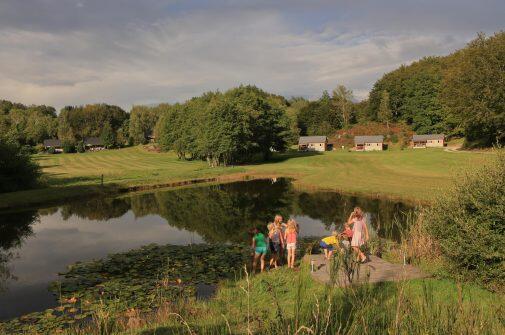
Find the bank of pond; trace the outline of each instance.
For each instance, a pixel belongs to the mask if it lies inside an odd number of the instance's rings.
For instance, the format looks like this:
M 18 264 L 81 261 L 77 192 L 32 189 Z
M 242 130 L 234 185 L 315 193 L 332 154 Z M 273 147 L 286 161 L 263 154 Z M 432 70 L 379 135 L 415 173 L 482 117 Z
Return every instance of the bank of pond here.
M 110 315 L 121 315 L 129 311 L 138 315 L 150 315 L 170 304 L 188 304 L 196 298 L 208 296 L 223 281 L 236 283 L 244 281 L 244 264 L 250 263 L 249 232 L 254 226 L 263 230 L 276 214 L 295 218 L 299 224 L 303 243 L 297 252 L 304 253 L 314 240 L 311 236 L 323 236 L 342 225 L 351 209 L 358 205 L 364 209 L 372 235 L 378 240 L 398 242 L 414 208 L 401 202 L 344 195 L 332 192 L 303 192 L 295 190 L 288 179 L 269 179 L 135 194 L 112 198 L 98 198 L 67 203 L 58 207 L 35 209 L 19 212 L 0 213 L 0 269 L 1 275 L 0 310 L 1 326 L 6 333 L 35 332 L 52 332 L 96 322 L 97 314 L 105 311 Z M 283 268 L 278 274 L 267 274 L 276 277 L 286 273 Z

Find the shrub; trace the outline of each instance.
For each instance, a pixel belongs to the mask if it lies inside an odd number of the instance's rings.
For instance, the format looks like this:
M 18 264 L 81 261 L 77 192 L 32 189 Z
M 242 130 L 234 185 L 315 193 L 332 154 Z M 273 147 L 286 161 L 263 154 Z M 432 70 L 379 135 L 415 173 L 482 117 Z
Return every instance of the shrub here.
M 19 147 L 21 152 L 22 153 L 29 156 L 30 155 L 35 154 L 36 152 L 35 148 L 29 145 L 23 145 Z
M 437 239 L 443 256 L 452 267 L 451 271 L 462 279 L 476 282 L 494 291 L 504 291 L 505 285 L 505 152 L 499 151 L 496 157 L 490 162 L 473 171 L 461 176 L 452 189 L 438 200 L 433 206 L 425 210 L 423 217 L 433 237 Z
M 20 146 L 12 143 L 8 143 L 1 139 L 0 140 L 0 192 L 8 192 L 31 188 L 35 186 L 40 175 L 40 168 L 36 163 L 32 161 L 30 155 L 25 152 L 27 151 L 22 151 Z
M 65 153 L 74 153 L 76 148 L 74 144 L 70 142 L 63 142 L 62 145 L 64 154 Z
M 55 148 L 54 147 L 50 147 L 49 149 L 48 147 L 47 153 L 50 154 L 55 154 L 56 152 Z
M 43 153 L 45 150 L 45 148 L 43 144 L 37 144 L 35 147 L 36 152 L 39 153 Z
M 76 151 L 79 153 L 83 153 L 85 152 L 85 148 L 84 143 L 83 141 L 79 141 L 76 146 Z

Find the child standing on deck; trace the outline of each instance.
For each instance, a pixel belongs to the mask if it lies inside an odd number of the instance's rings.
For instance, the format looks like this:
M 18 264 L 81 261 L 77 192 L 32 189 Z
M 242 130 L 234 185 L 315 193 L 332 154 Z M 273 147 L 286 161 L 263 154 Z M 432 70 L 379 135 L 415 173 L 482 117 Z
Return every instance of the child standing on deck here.
M 265 264 L 265 258 L 267 251 L 267 244 L 265 235 L 256 228 L 253 229 L 252 247 L 254 250 L 253 269 L 253 273 L 255 273 L 258 260 L 260 258 L 260 264 L 261 272 L 265 271 L 264 270 Z
M 270 242 L 270 251 L 271 253 L 270 266 L 271 269 L 273 265 L 276 269 L 278 266 L 278 262 L 281 254 L 281 250 L 284 245 L 284 241 L 282 232 L 281 228 L 276 226 L 275 223 L 270 223 L 268 226 L 269 233 L 268 235 Z
M 297 226 L 296 222 L 292 219 L 290 219 L 287 223 L 287 227 L 285 231 L 284 238 L 286 242 L 287 255 L 287 259 L 288 267 L 290 268 L 294 268 L 295 258 L 296 252 L 297 234 L 298 236 Z
M 363 212 L 360 207 L 355 207 L 354 211 L 351 214 L 347 222 L 349 226 L 352 225 L 352 229 L 353 233 L 351 241 L 351 246 L 354 251 L 357 255 L 359 262 L 364 263 L 367 261 L 367 258 L 360 248 L 369 240 L 369 234 L 365 218 Z

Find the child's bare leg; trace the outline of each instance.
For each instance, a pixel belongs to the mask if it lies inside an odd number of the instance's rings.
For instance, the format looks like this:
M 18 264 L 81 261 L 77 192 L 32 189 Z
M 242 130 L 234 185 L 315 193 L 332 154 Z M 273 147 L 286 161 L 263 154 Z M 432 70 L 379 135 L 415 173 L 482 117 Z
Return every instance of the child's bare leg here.
M 360 260 L 360 251 L 358 247 L 354 246 L 352 248 L 354 253 L 357 255 L 358 260 Z
M 254 274 L 256 271 L 256 269 L 258 258 L 259 255 L 255 253 L 254 255 L 253 264 L 253 268 L 252 266 L 253 272 Z
M 325 247 L 323 250 L 324 250 L 325 259 L 328 259 L 328 251 Z
M 260 260 L 261 272 L 265 271 L 264 270 L 265 264 L 265 254 L 262 254 Z
M 360 249 L 359 251 L 360 255 L 360 259 L 361 261 L 365 261 L 366 260 L 366 256 Z

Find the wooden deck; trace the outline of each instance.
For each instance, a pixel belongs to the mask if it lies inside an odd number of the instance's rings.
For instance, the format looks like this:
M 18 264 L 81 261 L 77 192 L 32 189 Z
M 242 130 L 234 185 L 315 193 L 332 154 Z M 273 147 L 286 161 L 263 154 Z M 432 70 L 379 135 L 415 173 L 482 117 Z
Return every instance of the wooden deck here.
M 365 283 L 365 282 L 374 283 L 389 281 L 397 281 L 429 277 L 427 275 L 417 268 L 411 265 L 393 264 L 375 256 L 370 256 L 371 261 L 367 263 L 361 264 L 358 272 L 360 276 L 356 276 L 354 282 Z M 310 255 L 306 256 L 309 263 L 313 262 L 314 271 L 311 273 L 313 278 L 318 281 L 324 283 L 330 283 L 330 264 L 325 260 L 324 255 L 320 254 L 321 255 Z M 348 284 L 348 280 L 346 280 L 343 271 L 340 272 L 337 283 L 340 287 Z

